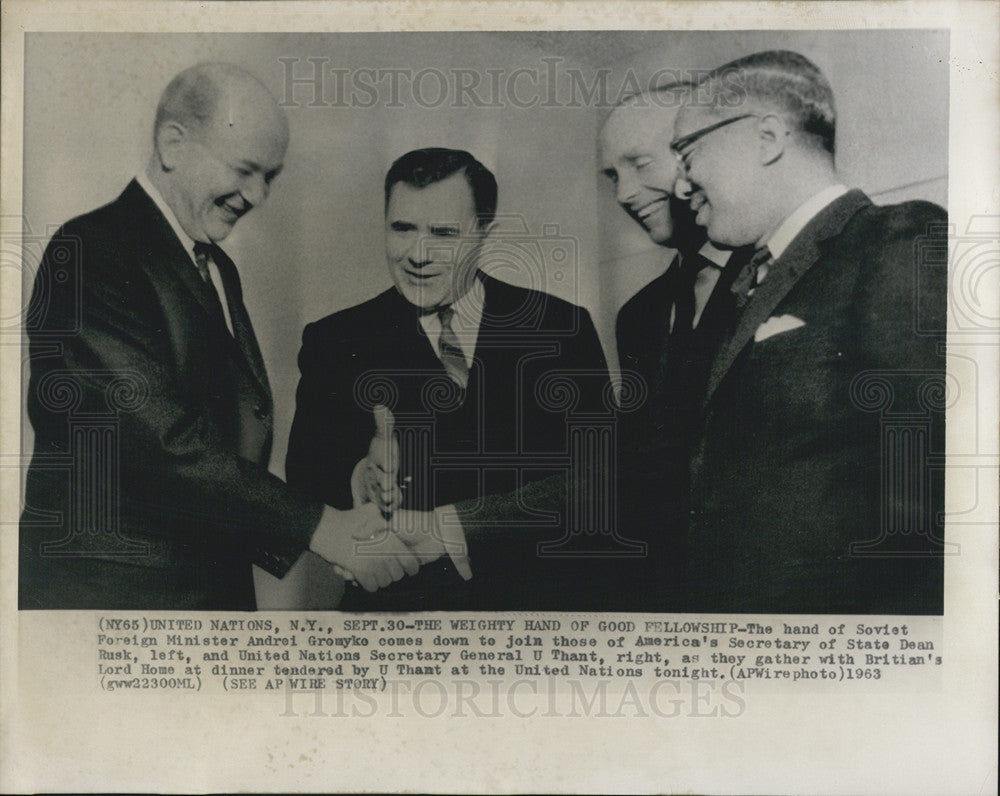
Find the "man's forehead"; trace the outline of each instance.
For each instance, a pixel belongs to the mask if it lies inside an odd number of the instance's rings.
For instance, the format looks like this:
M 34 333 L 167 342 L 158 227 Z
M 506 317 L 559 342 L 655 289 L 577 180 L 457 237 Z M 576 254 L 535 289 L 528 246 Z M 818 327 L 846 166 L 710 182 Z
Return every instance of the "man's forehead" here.
M 475 206 L 472 191 L 464 175 L 460 172 L 420 188 L 403 181 L 394 184 L 390 191 L 387 213 L 393 214 L 420 212 L 422 216 L 429 214 L 439 221 L 447 220 L 454 221 L 464 220 L 475 213 Z M 448 215 L 458 215 L 460 218 L 444 219 Z
M 608 154 L 618 153 L 631 147 L 661 145 L 666 148 L 672 134 L 677 108 L 645 104 L 641 105 L 630 104 L 620 106 L 611 113 L 602 129 L 601 138 L 602 149 Z
M 283 160 L 288 146 L 288 128 L 282 110 L 275 108 L 238 102 L 219 104 L 215 115 L 207 126 L 206 134 L 216 148 L 225 149 L 231 156 L 254 161 L 261 165 L 279 166 Z

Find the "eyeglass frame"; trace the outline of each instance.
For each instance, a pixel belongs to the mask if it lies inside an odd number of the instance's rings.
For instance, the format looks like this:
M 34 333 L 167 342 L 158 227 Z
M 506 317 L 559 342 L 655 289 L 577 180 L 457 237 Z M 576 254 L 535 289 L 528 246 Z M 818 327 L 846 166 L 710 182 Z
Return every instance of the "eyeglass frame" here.
M 753 117 L 760 118 L 760 114 L 748 113 L 733 117 L 727 118 L 671 141 L 669 147 L 677 159 L 682 169 L 686 171 L 687 167 L 683 150 L 688 148 L 708 134 L 736 122 Z

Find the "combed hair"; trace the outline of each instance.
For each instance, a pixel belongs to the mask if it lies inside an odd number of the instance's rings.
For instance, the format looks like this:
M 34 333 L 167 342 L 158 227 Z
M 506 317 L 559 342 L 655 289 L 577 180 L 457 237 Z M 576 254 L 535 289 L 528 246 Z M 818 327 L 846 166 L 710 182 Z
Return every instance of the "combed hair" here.
M 658 85 L 642 91 L 624 95 L 615 105 L 615 109 L 627 105 L 633 105 L 641 107 L 648 104 L 660 107 L 680 107 L 685 96 L 691 92 L 696 85 L 696 81 L 681 80 Z
M 707 104 L 715 108 L 734 109 L 755 102 L 781 111 L 799 131 L 815 138 L 821 147 L 832 155 L 835 151 L 836 114 L 833 94 L 830 84 L 817 66 L 799 53 L 782 50 L 760 52 L 737 59 L 713 70 L 697 88 L 695 104 Z
M 445 179 L 462 171 L 472 191 L 479 227 L 486 226 L 494 221 L 498 199 L 498 189 L 495 176 L 468 151 L 442 148 L 425 148 L 408 152 L 393 163 L 385 176 L 385 206 L 387 210 L 392 187 L 399 182 L 417 188 L 422 188 Z

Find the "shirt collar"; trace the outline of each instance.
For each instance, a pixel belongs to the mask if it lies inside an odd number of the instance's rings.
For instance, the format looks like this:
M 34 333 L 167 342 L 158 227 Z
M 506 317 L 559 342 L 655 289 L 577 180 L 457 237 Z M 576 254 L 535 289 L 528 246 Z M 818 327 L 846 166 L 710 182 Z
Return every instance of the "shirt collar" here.
M 732 251 L 719 249 L 709 242 L 706 242 L 699 251 L 698 254 L 710 261 L 714 265 L 720 268 L 724 268 L 728 262 Z
M 827 187 L 818 192 L 793 211 L 769 238 L 759 242 L 759 246 L 767 245 L 773 259 L 778 259 L 798 234 L 819 212 L 848 191 L 847 187 L 841 184 L 836 184 Z
M 670 263 L 677 262 L 676 266 L 672 264 L 670 267 L 686 267 L 681 264 L 688 262 L 686 258 L 690 258 L 692 263 L 696 261 L 698 257 L 704 258 L 710 265 L 720 269 L 724 269 L 732 253 L 730 250 L 719 249 L 709 242 L 706 241 L 695 255 L 686 255 L 679 253 L 677 259 Z M 705 262 L 698 266 L 699 268 L 706 267 Z
M 188 235 L 180 224 L 175 214 L 166 202 L 161 194 L 145 172 L 140 170 L 135 179 L 138 183 L 149 196 L 166 219 L 185 249 L 191 261 L 195 263 L 194 252 L 195 240 Z
M 476 278 L 467 292 L 450 305 L 454 312 L 451 324 L 453 330 L 467 360 L 471 366 L 484 310 L 485 289 L 481 278 Z M 437 352 L 439 348 L 439 341 L 441 330 L 441 324 L 438 311 L 419 315 L 419 322 Z

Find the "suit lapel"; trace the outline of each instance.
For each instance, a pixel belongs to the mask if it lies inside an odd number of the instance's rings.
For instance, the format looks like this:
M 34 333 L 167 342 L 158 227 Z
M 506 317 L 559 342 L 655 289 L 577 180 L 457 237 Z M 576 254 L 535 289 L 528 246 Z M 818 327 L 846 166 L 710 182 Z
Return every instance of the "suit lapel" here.
M 266 393 L 270 393 L 268 380 L 261 352 L 247 311 L 243 301 L 241 284 L 235 264 L 218 246 L 213 246 L 213 257 L 219 270 L 225 290 L 227 302 L 234 333 L 228 337 L 235 339 L 244 360 L 249 366 L 254 377 Z
M 219 298 L 214 288 L 202 279 L 183 245 L 152 199 L 134 179 L 122 195 L 121 200 L 125 206 L 133 208 L 139 218 L 138 240 L 146 262 L 155 263 L 155 267 L 163 267 L 171 273 L 207 316 L 221 347 L 237 360 L 254 379 L 269 399 L 270 393 L 262 358 L 247 314 L 242 302 L 242 293 L 235 267 L 230 259 L 216 246 L 214 258 L 223 278 L 235 331 L 237 324 L 233 311 L 233 303 L 238 304 L 241 325 L 248 332 L 246 349 L 230 334 L 220 307 Z M 235 302 L 229 300 L 230 288 L 227 278 L 235 284 Z
M 391 287 L 385 316 L 394 319 L 390 344 L 391 351 L 387 352 L 390 360 L 399 362 L 401 367 L 430 370 L 439 368 L 442 375 L 446 373 L 443 364 L 439 358 L 432 342 L 421 321 L 421 314 L 418 308 L 405 299 L 395 288 Z
M 193 263 L 191 257 L 160 210 L 137 181 L 133 180 L 121 197 L 126 207 L 130 206 L 136 209 L 145 229 L 139 233 L 139 240 L 149 262 L 167 267 L 170 271 L 212 319 L 218 321 L 225 327 L 224 318 L 219 318 L 217 299 L 214 289 L 203 281 Z
M 654 395 L 661 395 L 667 383 L 667 376 L 676 365 L 673 361 L 674 347 L 672 341 L 671 317 L 673 316 L 682 280 L 681 275 L 681 255 L 677 253 L 665 273 L 668 279 L 668 298 L 663 307 L 655 316 L 660 322 L 653 339 L 649 341 L 651 356 L 655 357 L 656 365 L 653 374 L 655 381 L 651 386 Z
M 737 321 L 733 334 L 720 350 L 712 365 L 705 400 L 705 407 L 738 356 L 756 332 L 793 288 L 798 281 L 819 259 L 821 243 L 839 234 L 847 223 L 861 208 L 870 204 L 870 200 L 860 190 L 853 190 L 833 202 L 822 210 L 802 229 L 771 267 L 766 278 L 757 289 Z
M 505 284 L 479 271 L 477 275 L 483 285 L 483 307 L 476 339 L 473 361 L 473 367 L 484 367 L 484 360 L 496 346 L 490 344 L 506 331 L 510 330 L 510 318 L 524 308 L 514 307 L 509 299 L 510 295 L 505 289 Z
M 733 251 L 718 280 L 703 311 L 697 328 L 703 332 L 717 330 L 720 326 L 727 329 L 733 321 L 735 302 L 731 289 L 736 277 L 742 269 L 749 261 L 753 253 L 752 247 L 742 247 Z

